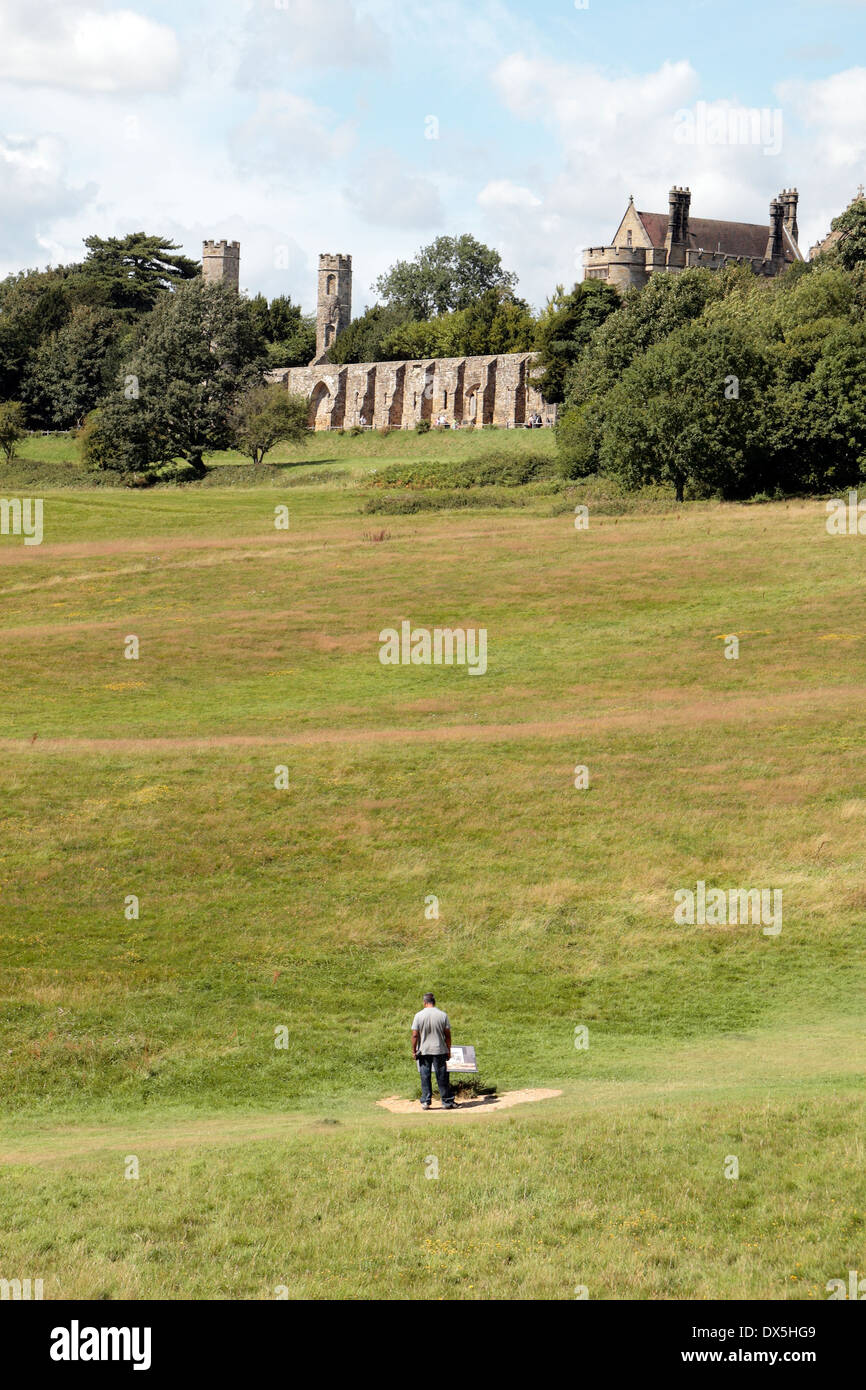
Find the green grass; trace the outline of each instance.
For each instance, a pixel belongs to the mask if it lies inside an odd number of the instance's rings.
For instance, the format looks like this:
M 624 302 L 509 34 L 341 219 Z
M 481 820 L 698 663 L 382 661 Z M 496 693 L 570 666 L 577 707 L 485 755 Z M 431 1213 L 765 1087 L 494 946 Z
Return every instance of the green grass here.
M 866 959 L 863 559 L 857 539 L 827 537 L 821 503 L 671 507 L 612 515 L 592 508 L 587 532 L 531 492 L 520 511 L 443 512 L 388 518 L 388 540 L 366 540 L 359 440 L 328 435 L 317 483 L 147 492 L 45 489 L 45 544 L 0 536 L 0 824 L 0 1082 L 3 1098 L 0 1277 L 44 1277 L 47 1297 L 272 1297 L 278 1284 L 303 1297 L 572 1298 L 579 1283 L 595 1298 L 822 1298 L 827 1280 L 865 1266 L 862 1112 L 866 1050 L 861 1021 Z M 386 1115 L 374 1101 L 413 1086 L 406 1027 L 427 987 L 450 1009 L 456 1040 L 477 1045 L 483 1081 L 561 1089 L 561 1098 L 485 1117 Z M 377 633 L 407 617 L 426 626 L 478 623 L 488 629 L 489 671 L 380 666 Z M 673 892 L 696 883 L 784 890 L 784 929 L 775 939 L 753 926 L 675 926 Z M 390 435 L 385 448 L 442 449 L 445 437 Z M 740 660 L 725 661 L 723 635 L 741 633 Z M 290 531 L 274 530 L 274 507 L 289 505 Z M 575 764 L 590 767 L 590 790 L 574 789 Z M 140 637 L 140 660 L 122 658 L 126 635 Z M 140 1180 L 123 1179 L 128 1154 L 140 1157 Z M 589 1027 L 589 1050 L 574 1048 L 575 1025 Z M 726 1156 L 739 1157 L 740 1180 L 724 1178 Z M 274 789 L 276 766 L 289 767 L 289 789 Z M 140 919 L 123 916 L 128 895 L 140 898 Z M 439 898 L 439 921 L 424 917 L 429 894 Z M 428 1155 L 439 1158 L 439 1180 L 424 1178 Z M 289 1050 L 273 1047 L 279 1026 L 289 1028 Z
M 385 464 L 435 463 L 442 468 L 459 468 L 465 461 L 505 451 L 517 458 L 528 455 L 548 455 L 552 464 L 555 457 L 555 436 L 553 430 L 505 430 L 486 428 L 417 433 L 413 430 L 392 430 L 386 436 L 375 430 L 356 435 L 334 431 L 311 433 L 301 444 L 279 443 L 267 456 L 265 468 L 254 470 L 246 457 L 234 450 L 224 450 L 204 456 L 209 468 L 225 468 L 229 474 L 240 472 L 239 482 L 248 482 L 247 476 L 257 472 L 267 480 L 276 468 L 288 479 L 302 478 L 314 470 L 318 486 L 330 480 L 338 484 L 360 478 Z M 6 490 L 23 486 L 72 487 L 118 486 L 115 475 L 94 474 L 83 467 L 78 443 L 73 433 L 46 435 L 34 433 L 20 441 L 12 464 L 0 463 L 0 487 Z M 191 484 L 194 491 L 202 484 Z
M 278 1123 L 236 1131 L 222 1117 L 173 1127 L 114 1128 L 53 1153 L 44 1140 L 21 1154 L 4 1179 L 10 1210 L 4 1225 L 4 1269 L 41 1271 L 46 1297 L 274 1299 L 283 1287 L 291 1298 L 389 1298 L 572 1299 L 581 1285 L 592 1299 L 751 1297 L 770 1300 L 826 1298 L 826 1281 L 863 1265 L 863 1194 L 852 1194 L 850 1175 L 864 1154 L 851 1135 L 860 1128 L 862 1097 L 812 1093 L 791 1085 L 766 1096 L 741 1088 L 717 1095 L 690 1091 L 672 1100 L 644 1086 L 624 1101 L 613 1092 L 596 1101 L 575 1089 L 540 1115 L 515 1112 L 468 1125 L 455 1116 L 442 1125 L 429 1116 L 402 1122 L 319 1108 L 304 1122 L 283 1116 Z M 723 1176 L 729 1155 L 740 1155 L 739 1180 Z M 139 1179 L 125 1179 L 130 1155 L 139 1161 Z M 427 1179 L 430 1156 L 438 1161 L 438 1179 Z

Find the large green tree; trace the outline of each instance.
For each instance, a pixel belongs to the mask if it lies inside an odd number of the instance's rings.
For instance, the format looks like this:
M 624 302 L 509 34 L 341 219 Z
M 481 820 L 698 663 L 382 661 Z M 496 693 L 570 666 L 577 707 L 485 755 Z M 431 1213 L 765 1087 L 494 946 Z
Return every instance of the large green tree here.
M 532 350 L 535 338 L 535 321 L 526 302 L 514 297 L 510 291 L 493 289 L 485 292 L 467 308 L 426 320 L 414 320 L 396 324 L 381 340 L 382 360 L 402 360 L 410 358 L 440 358 L 491 355 Z
M 84 242 L 88 252 L 81 263 L 12 275 L 0 284 L 0 398 L 24 397 L 36 423 L 57 426 L 74 422 L 80 409 L 91 407 L 90 384 L 93 380 L 93 359 L 107 353 L 110 338 L 122 353 L 131 341 L 131 330 L 151 311 L 158 299 L 199 274 L 198 263 L 178 253 L 176 245 L 164 237 L 133 233 L 121 238 L 88 237 Z M 67 403 L 47 354 L 56 351 L 74 378 Z M 85 320 L 75 315 L 87 309 L 100 316 L 92 320 L 99 341 L 91 346 L 80 331 Z M 84 355 L 80 363 L 74 359 L 77 346 Z M 114 317 L 111 328 L 105 315 Z
M 566 400 L 569 405 L 580 405 L 610 390 L 634 359 L 677 329 L 699 317 L 709 302 L 725 295 L 725 276 L 703 269 L 690 269 L 677 274 L 655 274 L 644 289 L 626 292 L 622 307 L 605 319 L 567 376 Z
M 670 484 L 681 502 L 688 487 L 695 496 L 741 497 L 775 484 L 770 410 L 773 369 L 768 352 L 753 336 L 733 328 L 713 326 L 702 321 L 680 327 L 633 362 L 600 407 L 598 462 L 600 470 L 621 480 L 629 489 L 649 484 Z
M 124 366 L 122 387 L 106 401 L 97 430 L 88 435 L 87 455 L 94 464 L 143 473 L 160 464 L 179 459 L 186 460 L 197 475 L 203 472 L 203 453 L 228 446 L 233 442 L 232 412 L 239 395 L 260 381 L 267 364 L 266 344 L 249 303 L 228 286 L 196 278 L 162 299 L 143 323 L 136 350 Z
M 829 259 L 837 259 L 844 269 L 851 270 L 866 261 L 866 198 L 856 198 L 845 211 L 831 223 L 832 230 L 841 234 L 831 251 Z
M 9 277 L 0 284 L 0 399 L 20 398 L 23 393 L 23 384 L 30 360 L 43 341 L 64 326 L 70 311 L 64 288 L 68 277 L 64 270 L 28 271 Z
M 393 331 L 409 322 L 409 316 L 405 310 L 388 306 L 377 305 L 367 308 L 363 314 L 351 322 L 330 347 L 328 355 L 331 362 L 336 364 L 374 362 L 401 359 L 402 353 L 398 351 L 396 359 L 390 355 L 390 345 L 385 347 Z
M 597 280 L 584 280 L 568 292 L 560 284 L 549 300 L 536 325 L 535 344 L 539 355 L 533 381 L 548 402 L 558 403 L 564 402 L 568 374 L 586 347 L 595 331 L 622 303 L 616 288 Z
M 101 238 L 95 235 L 85 238 L 88 255 L 70 277 L 69 295 L 91 305 L 101 305 L 139 315 L 153 308 L 162 292 L 192 279 L 201 273 L 197 262 L 179 253 L 179 246 L 166 238 L 144 234 L 143 230 L 118 238 Z
M 304 315 L 300 306 L 293 303 L 289 296 L 279 296 L 268 302 L 264 295 L 257 295 L 250 300 L 251 312 L 266 342 L 269 362 L 275 367 L 287 367 L 308 365 L 315 355 L 316 339 L 316 325 L 314 315 Z
M 414 260 L 398 262 L 377 280 L 375 288 L 387 305 L 404 311 L 407 318 L 421 320 L 468 307 L 489 289 L 513 290 L 517 282 L 516 275 L 503 269 L 499 252 L 481 243 L 469 233 L 457 237 L 441 236 L 419 251 Z
M 866 324 L 837 323 L 823 339 L 812 371 L 808 377 L 779 389 L 776 413 L 777 429 L 781 449 L 796 470 L 796 481 L 801 488 L 818 491 L 837 487 L 856 486 L 866 480 Z
M 49 427 L 65 429 L 81 425 L 85 416 L 112 387 L 119 367 L 125 328 L 116 315 L 106 310 L 80 305 L 75 308 L 66 323 L 41 341 L 29 361 L 24 378 L 24 396 L 33 419 Z

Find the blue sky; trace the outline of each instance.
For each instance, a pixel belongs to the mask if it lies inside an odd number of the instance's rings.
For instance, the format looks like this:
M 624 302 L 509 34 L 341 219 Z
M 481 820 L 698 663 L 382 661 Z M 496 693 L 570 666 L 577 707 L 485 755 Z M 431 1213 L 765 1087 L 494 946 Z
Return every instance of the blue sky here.
M 530 6 L 496 0 L 400 4 L 385 0 L 129 0 L 0 0 L 0 272 L 77 258 L 84 235 L 145 229 L 170 235 L 197 257 L 204 236 L 242 241 L 242 286 L 271 295 L 284 291 L 311 308 L 319 250 L 350 252 L 354 256 L 356 313 L 373 300 L 372 283 L 391 263 L 443 232 L 471 231 L 499 248 L 529 301 L 539 306 L 556 285 L 579 277 L 582 247 L 608 241 L 632 192 L 639 207 L 664 211 L 671 183 L 691 185 L 694 214 L 766 222 L 769 201 L 783 186 L 798 185 L 801 195 L 801 243 L 807 250 L 866 178 L 866 4 L 863 0 L 775 3 L 639 0 L 537 0 Z M 764 116 L 747 140 L 730 116 L 744 107 Z

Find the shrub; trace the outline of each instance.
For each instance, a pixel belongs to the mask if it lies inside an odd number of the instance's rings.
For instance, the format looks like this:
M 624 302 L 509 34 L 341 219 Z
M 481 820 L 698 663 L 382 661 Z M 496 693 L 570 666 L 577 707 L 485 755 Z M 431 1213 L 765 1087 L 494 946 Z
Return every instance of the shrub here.
M 431 428 L 430 420 L 422 419 L 415 424 L 415 431 L 417 434 L 421 434 L 429 432 Z
M 3 451 L 7 464 L 14 459 L 17 445 L 26 432 L 26 419 L 24 405 L 14 400 L 0 403 L 0 447 Z
M 143 416 L 135 415 L 133 402 L 112 400 L 89 413 L 77 437 L 84 463 L 89 469 L 97 471 L 110 471 L 126 474 L 149 472 L 150 448 L 147 426 Z
M 462 489 L 450 491 L 390 491 L 367 499 L 361 510 L 366 514 L 407 515 L 419 512 L 463 508 L 493 508 L 497 509 L 526 506 L 528 499 L 522 494 L 510 489 Z
M 162 483 L 183 483 L 199 481 L 201 477 L 200 471 L 191 463 L 186 460 L 177 460 L 159 467 L 150 476 L 156 481 Z
M 517 487 L 542 477 L 551 477 L 555 471 L 555 460 L 545 454 L 532 452 L 520 454 L 504 449 L 497 449 L 485 454 L 460 460 L 445 460 L 439 459 L 396 463 L 378 471 L 375 477 L 367 480 L 370 485 L 381 488 L 469 488 L 481 486 L 494 486 Z
M 275 384 L 258 384 L 251 387 L 240 396 L 233 405 L 230 416 L 236 447 L 256 464 L 261 464 L 265 456 L 276 444 L 284 441 L 299 442 L 306 438 L 308 407 L 304 396 L 288 394 L 283 387 Z

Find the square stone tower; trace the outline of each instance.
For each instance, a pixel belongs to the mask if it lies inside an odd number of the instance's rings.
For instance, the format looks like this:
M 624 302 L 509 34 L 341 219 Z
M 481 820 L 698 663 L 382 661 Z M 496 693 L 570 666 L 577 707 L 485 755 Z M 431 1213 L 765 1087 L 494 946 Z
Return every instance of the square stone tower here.
M 317 316 L 316 364 L 325 359 L 329 349 L 337 337 L 351 322 L 352 280 L 352 257 L 348 255 L 323 253 L 319 258 Z
M 203 280 L 210 283 L 221 282 L 227 284 L 237 292 L 239 288 L 239 272 L 240 244 L 236 241 L 228 242 L 224 240 L 218 242 L 212 241 L 203 241 L 202 264 Z

